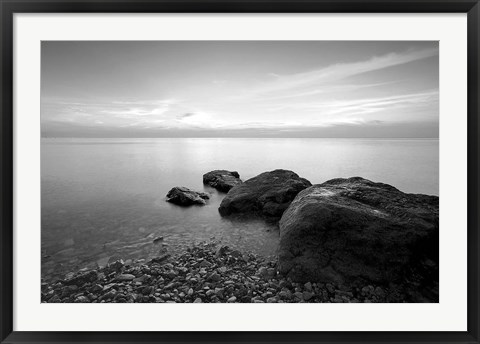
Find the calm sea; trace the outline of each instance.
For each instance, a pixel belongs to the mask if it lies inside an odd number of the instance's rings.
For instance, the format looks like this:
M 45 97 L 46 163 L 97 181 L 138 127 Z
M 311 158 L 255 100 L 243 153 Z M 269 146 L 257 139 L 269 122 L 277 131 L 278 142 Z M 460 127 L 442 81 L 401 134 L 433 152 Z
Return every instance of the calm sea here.
M 224 195 L 202 184 L 202 174 L 215 169 L 237 170 L 244 181 L 262 172 L 279 168 L 291 170 L 315 184 L 334 178 L 358 176 L 390 184 L 405 192 L 438 195 L 439 140 L 415 139 L 280 139 L 166 138 L 161 139 L 43 139 L 41 152 L 42 260 L 42 278 L 49 279 L 79 268 L 91 267 L 118 259 L 145 259 L 165 252 L 178 250 L 191 243 L 214 239 L 232 247 L 243 248 L 265 256 L 274 255 L 278 242 L 278 229 L 259 220 L 222 219 L 216 210 Z M 209 205 L 184 208 L 165 202 L 165 195 L 174 186 L 185 186 L 192 189 L 212 193 Z M 164 237 L 163 241 L 153 243 L 153 238 Z

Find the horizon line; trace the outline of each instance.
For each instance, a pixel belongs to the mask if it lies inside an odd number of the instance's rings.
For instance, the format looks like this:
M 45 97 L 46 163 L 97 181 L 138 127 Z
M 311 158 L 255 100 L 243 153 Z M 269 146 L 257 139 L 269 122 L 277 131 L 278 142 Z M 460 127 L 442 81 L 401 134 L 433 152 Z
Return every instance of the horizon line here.
M 242 137 L 222 136 L 204 136 L 206 137 L 198 136 L 187 136 L 183 137 L 175 136 L 156 136 L 126 137 L 118 137 L 88 136 L 90 137 L 82 136 L 41 136 L 41 139 L 149 139 L 166 138 L 175 139 L 192 138 L 207 139 L 211 138 L 216 139 L 220 138 L 235 139 L 254 138 L 277 139 L 325 139 L 390 139 L 439 139 L 439 137 L 363 137 L 320 137 L 312 137 L 314 136 L 304 137 L 295 136 L 289 137 L 281 137 L 249 136 Z

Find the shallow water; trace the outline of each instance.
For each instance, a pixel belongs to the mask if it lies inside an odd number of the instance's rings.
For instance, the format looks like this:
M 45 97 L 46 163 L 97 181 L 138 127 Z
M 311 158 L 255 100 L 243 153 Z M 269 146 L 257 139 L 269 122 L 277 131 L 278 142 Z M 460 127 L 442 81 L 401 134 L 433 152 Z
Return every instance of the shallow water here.
M 267 256 L 274 255 L 278 244 L 279 229 L 260 220 L 225 219 L 220 217 L 217 209 L 224 195 L 202 184 L 202 174 L 215 169 L 237 170 L 244 180 L 265 171 L 281 168 L 292 170 L 316 184 L 332 178 L 358 176 L 391 184 L 403 191 L 438 195 L 438 167 L 439 151 L 438 140 L 329 139 L 202 139 L 166 138 L 162 139 L 43 139 L 41 156 L 42 218 L 42 278 L 49 279 L 80 268 L 90 267 L 120 258 L 127 259 L 146 259 L 168 251 L 173 252 L 193 242 L 214 239 L 234 247 L 251 251 Z M 195 190 L 212 193 L 208 205 L 183 208 L 165 202 L 165 195 L 174 186 L 185 186 Z M 161 236 L 165 239 L 154 244 L 153 239 Z

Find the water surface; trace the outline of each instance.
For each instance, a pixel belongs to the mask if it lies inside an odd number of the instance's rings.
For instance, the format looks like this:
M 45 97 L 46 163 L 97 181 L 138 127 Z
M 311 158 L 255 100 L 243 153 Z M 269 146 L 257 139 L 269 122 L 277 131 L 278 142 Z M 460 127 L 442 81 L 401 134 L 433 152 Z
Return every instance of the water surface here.
M 90 267 L 117 259 L 145 259 L 168 251 L 172 252 L 192 243 L 214 238 L 230 246 L 249 250 L 265 256 L 274 255 L 278 244 L 278 229 L 259 220 L 224 219 L 219 216 L 217 209 L 224 195 L 202 184 L 202 174 L 215 169 L 237 170 L 244 181 L 262 172 L 280 168 L 292 170 L 315 184 L 334 178 L 358 176 L 390 184 L 405 192 L 438 195 L 438 183 L 439 149 L 438 140 L 416 139 L 275 139 L 165 138 L 161 139 L 43 139 L 41 148 L 42 264 L 42 278 L 49 279 L 79 268 Z M 179 207 L 165 202 L 165 195 L 174 186 L 185 186 L 192 189 L 212 193 L 208 206 Z M 163 242 L 153 244 L 153 238 L 164 236 Z

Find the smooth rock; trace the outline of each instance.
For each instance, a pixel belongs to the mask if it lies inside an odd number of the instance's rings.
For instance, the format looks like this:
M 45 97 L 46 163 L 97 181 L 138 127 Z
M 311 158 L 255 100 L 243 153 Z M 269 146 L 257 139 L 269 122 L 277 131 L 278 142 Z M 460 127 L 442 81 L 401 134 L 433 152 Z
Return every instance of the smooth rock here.
M 207 200 L 210 196 L 206 193 L 193 191 L 185 187 L 174 187 L 167 193 L 167 197 L 166 201 L 172 203 L 179 205 L 186 206 L 197 204 L 200 205 L 205 205 Z
M 135 276 L 131 274 L 121 274 L 116 277 L 116 280 L 121 281 L 131 281 L 135 279 Z
M 98 260 L 97 261 L 97 265 L 99 268 L 103 268 L 107 266 L 109 261 L 110 257 L 106 257 L 102 258 Z
M 151 261 L 153 263 L 161 263 L 168 259 L 170 256 L 170 254 L 165 254 L 163 255 L 158 257 L 154 257 Z
M 308 180 L 301 178 L 295 173 L 291 171 L 278 169 L 273 171 L 263 173 L 231 189 L 227 195 L 220 204 L 219 211 L 222 216 L 226 216 L 238 213 L 267 216 L 268 217 L 279 218 L 287 208 L 291 202 L 300 191 L 312 185 Z
M 239 175 L 237 171 L 218 170 L 214 170 L 203 175 L 203 183 L 208 185 L 222 192 L 227 192 L 235 186 L 239 185 L 243 182 L 239 179 Z
M 351 283 L 355 281 L 373 282 L 375 284 L 397 283 L 401 286 L 427 296 L 433 302 L 438 302 L 438 254 L 439 242 L 438 197 L 418 194 L 406 194 L 387 184 L 377 183 L 358 177 L 346 179 L 334 179 L 319 185 L 315 185 L 300 192 L 280 220 L 279 269 L 281 273 L 298 282 L 314 281 L 318 282 Z M 413 296 L 412 303 L 420 298 Z

